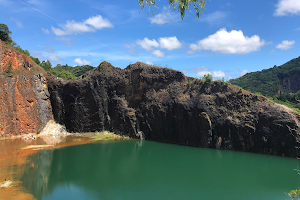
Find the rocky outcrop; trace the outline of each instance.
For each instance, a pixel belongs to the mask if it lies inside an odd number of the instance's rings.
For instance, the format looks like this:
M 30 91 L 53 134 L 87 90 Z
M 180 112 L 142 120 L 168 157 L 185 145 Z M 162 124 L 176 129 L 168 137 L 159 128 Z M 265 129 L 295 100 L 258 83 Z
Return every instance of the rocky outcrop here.
M 202 147 L 226 149 L 295 157 L 300 156 L 298 151 L 299 125 L 300 115 L 294 111 L 271 102 L 265 97 L 250 93 L 235 86 L 219 81 L 210 82 L 187 77 L 181 72 L 166 68 L 156 67 L 140 63 L 133 64 L 124 69 L 116 68 L 104 61 L 94 70 L 88 72 L 77 79 L 70 81 L 57 78 L 50 74 L 47 75 L 47 81 L 54 117 L 57 122 L 64 124 L 69 132 L 82 132 L 107 130 L 137 138 L 144 138 L 150 140 Z
M 280 90 L 281 91 L 284 93 L 295 93 L 300 90 L 300 73 L 297 72 L 293 74 L 287 78 L 283 79 L 282 84 Z
M 0 39 L 0 114 L 0 137 L 3 136 L 16 135 L 28 133 L 36 133 L 42 126 L 48 122 L 48 120 L 53 118 L 52 115 L 51 105 L 49 99 L 49 94 L 47 89 L 46 80 L 43 74 L 43 70 L 33 62 L 25 55 L 17 52 L 5 46 Z

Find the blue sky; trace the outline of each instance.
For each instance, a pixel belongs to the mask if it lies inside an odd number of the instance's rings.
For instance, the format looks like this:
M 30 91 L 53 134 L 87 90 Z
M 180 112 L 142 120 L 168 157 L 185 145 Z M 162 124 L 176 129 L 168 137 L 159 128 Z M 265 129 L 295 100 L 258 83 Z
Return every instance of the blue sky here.
M 54 66 L 59 63 L 73 66 L 87 64 L 97 67 L 104 59 L 116 66 L 123 68 L 138 61 L 163 66 L 167 66 L 184 72 L 186 76 L 200 77 L 208 73 L 212 74 L 215 79 L 225 77 L 225 79 L 236 78 L 248 72 L 257 71 L 280 65 L 292 59 L 300 56 L 300 0 L 253 0 L 249 1 L 233 0 L 211 0 L 206 2 L 206 8 L 203 15 L 198 18 L 192 6 L 182 21 L 179 12 L 168 8 L 167 0 L 155 1 L 159 9 L 153 8 L 155 15 L 149 14 L 146 7 L 139 13 L 140 7 L 137 0 L 116 0 L 112 1 L 94 0 L 0 0 L 0 23 L 6 24 L 12 32 L 11 36 L 15 42 L 23 48 L 29 50 L 33 57 L 37 57 L 41 60 L 50 60 Z

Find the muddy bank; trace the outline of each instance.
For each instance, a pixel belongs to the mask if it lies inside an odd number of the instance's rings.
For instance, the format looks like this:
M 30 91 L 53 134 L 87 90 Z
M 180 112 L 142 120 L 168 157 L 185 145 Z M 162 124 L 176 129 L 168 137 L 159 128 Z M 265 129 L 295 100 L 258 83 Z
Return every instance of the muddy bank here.
M 44 133 L 40 135 L 38 134 L 30 134 L 19 136 L 14 136 L 10 138 L 5 138 L 0 139 L 0 185 L 6 186 L 0 189 L 0 199 L 3 200 L 9 199 L 10 200 L 29 200 L 34 199 L 32 195 L 25 192 L 21 182 L 19 181 L 23 174 L 27 163 L 28 165 L 27 156 L 28 156 L 37 152 L 44 149 L 53 149 L 96 142 L 103 140 L 112 140 L 129 139 L 106 131 L 102 132 L 78 133 L 71 134 L 52 132 L 56 129 L 51 126 L 53 130 L 46 133 L 46 128 Z M 6 185 L 7 181 L 11 181 L 11 184 L 7 184 Z M 30 166 L 33 168 L 35 166 Z

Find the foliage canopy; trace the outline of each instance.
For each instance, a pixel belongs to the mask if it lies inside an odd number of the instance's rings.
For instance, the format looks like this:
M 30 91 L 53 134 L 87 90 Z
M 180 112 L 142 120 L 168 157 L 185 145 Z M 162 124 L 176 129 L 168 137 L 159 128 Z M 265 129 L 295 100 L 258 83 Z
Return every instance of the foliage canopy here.
M 189 9 L 190 6 L 193 6 L 196 11 L 196 14 L 199 19 L 199 13 L 203 13 L 202 10 L 205 9 L 205 0 L 168 0 L 169 8 L 173 7 L 172 8 L 176 11 L 176 7 L 180 12 L 182 20 L 185 15 L 185 11 Z M 138 0 L 140 7 L 141 5 L 141 11 L 145 6 L 145 5 L 149 6 L 149 11 L 151 8 L 151 6 L 153 6 L 157 8 L 159 8 L 155 6 L 155 0 Z
M 10 34 L 13 32 L 11 32 L 6 24 L 0 24 L 0 39 L 5 42 L 11 44 L 13 43 L 13 41 L 11 37 L 10 38 Z

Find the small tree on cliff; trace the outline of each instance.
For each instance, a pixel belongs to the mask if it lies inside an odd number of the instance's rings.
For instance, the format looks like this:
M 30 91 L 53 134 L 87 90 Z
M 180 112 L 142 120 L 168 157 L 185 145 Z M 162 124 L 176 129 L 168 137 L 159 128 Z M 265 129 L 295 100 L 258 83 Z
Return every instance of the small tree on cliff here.
M 190 5 L 192 4 L 192 5 L 196 11 L 196 14 L 199 19 L 199 13 L 203 13 L 202 10 L 205 9 L 205 0 L 168 0 L 169 8 L 173 7 L 174 11 L 177 7 L 180 12 L 182 20 L 183 18 L 186 10 L 189 9 Z M 155 5 L 155 0 L 138 0 L 140 7 L 141 5 L 141 11 L 147 4 L 149 7 L 149 11 L 151 8 L 151 6 L 157 7 Z M 152 13 L 154 14 L 153 11 Z
M 12 33 L 9 29 L 6 24 L 0 24 L 0 39 L 5 42 L 9 44 L 13 44 L 14 43 L 11 37 L 10 36 L 11 32 Z

